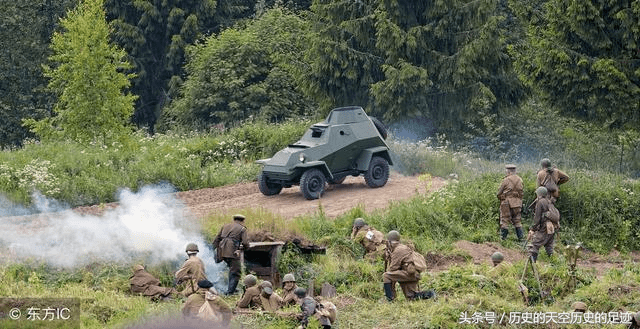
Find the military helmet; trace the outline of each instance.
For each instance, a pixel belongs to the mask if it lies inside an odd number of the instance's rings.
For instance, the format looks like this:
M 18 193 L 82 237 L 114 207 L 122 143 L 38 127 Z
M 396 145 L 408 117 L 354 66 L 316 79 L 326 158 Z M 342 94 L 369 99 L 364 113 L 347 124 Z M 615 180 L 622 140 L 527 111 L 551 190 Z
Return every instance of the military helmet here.
M 135 266 L 134 264 L 133 271 L 136 272 L 140 270 L 144 270 L 144 266 L 140 264 L 136 264 Z
M 551 163 L 550 159 L 546 158 L 543 158 L 540 163 L 542 168 L 546 168 L 551 167 Z
M 585 303 L 581 302 L 577 301 L 579 302 L 574 302 L 572 305 L 572 310 L 573 308 L 574 312 L 586 312 L 587 308 L 587 306 Z
M 547 187 L 541 186 L 536 189 L 536 195 L 546 196 L 548 193 L 548 192 L 546 188 Z
M 283 279 L 283 282 L 296 282 L 294 275 L 291 273 L 288 273 L 287 275 L 286 273 Z
M 396 230 L 391 230 L 387 235 L 387 240 L 390 241 L 399 241 L 400 239 L 400 233 Z
M 300 287 L 299 287 L 294 290 L 294 294 L 300 298 L 302 298 L 306 296 L 306 290 L 304 288 Z
M 364 227 L 362 226 L 366 225 L 366 224 L 363 218 L 356 218 L 353 223 L 353 226 L 357 228 Z
M 257 279 L 255 275 L 249 274 L 250 275 L 246 275 L 243 281 L 243 282 L 246 287 L 250 287 L 255 285 L 257 283 Z
M 638 312 L 633 315 L 633 320 L 634 318 L 635 322 L 637 325 L 640 324 L 640 311 Z
M 199 252 L 198 246 L 194 243 L 188 243 L 186 247 L 186 251 L 187 253 L 192 252 Z
M 500 263 L 504 260 L 504 257 L 502 253 L 497 251 L 491 255 L 492 262 L 496 265 Z

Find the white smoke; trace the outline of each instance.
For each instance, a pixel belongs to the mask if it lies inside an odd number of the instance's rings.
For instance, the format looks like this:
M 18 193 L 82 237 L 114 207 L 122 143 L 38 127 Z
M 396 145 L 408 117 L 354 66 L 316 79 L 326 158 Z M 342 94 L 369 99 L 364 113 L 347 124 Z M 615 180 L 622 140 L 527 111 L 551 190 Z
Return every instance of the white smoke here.
M 6 217 L 0 217 L 0 249 L 6 249 L 14 260 L 34 259 L 43 261 L 57 267 L 71 268 L 95 262 L 112 262 L 124 264 L 142 260 L 147 264 L 157 264 L 163 262 L 181 263 L 186 258 L 185 246 L 192 241 L 199 246 L 199 257 L 205 262 L 208 279 L 221 287 L 223 279 L 220 275 L 227 265 L 223 263 L 215 264 L 212 251 L 201 235 L 199 225 L 189 213 L 187 207 L 171 193 L 171 187 L 144 187 L 140 192 L 134 193 L 128 190 L 121 190 L 118 196 L 118 207 L 106 211 L 101 215 L 82 215 L 64 207 L 60 203 L 41 197 L 34 196 L 37 212 L 46 212 L 35 215 Z M 12 205 L 10 210 L 0 208 L 0 214 L 17 214 L 24 215 L 25 210 Z

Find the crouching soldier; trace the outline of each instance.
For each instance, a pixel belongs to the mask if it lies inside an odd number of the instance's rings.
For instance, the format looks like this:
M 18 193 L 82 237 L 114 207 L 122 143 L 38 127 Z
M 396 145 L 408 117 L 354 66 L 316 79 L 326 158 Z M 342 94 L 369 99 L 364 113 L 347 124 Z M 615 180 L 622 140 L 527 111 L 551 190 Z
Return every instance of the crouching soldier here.
M 231 319 L 232 311 L 228 304 L 218 296 L 217 292 L 210 281 L 206 280 L 202 280 L 198 282 L 198 289 L 195 293 L 190 295 L 183 306 L 182 312 L 185 319 L 196 319 L 210 323 L 216 324 L 225 328 L 228 327 Z
M 262 309 L 267 312 L 276 312 L 282 305 L 283 299 L 279 296 L 273 292 L 273 288 L 271 282 L 267 281 L 263 281 L 260 286 L 261 288 L 260 301 Z
M 364 247 L 366 256 L 372 259 L 383 256 L 386 245 L 386 241 L 384 239 L 384 234 L 372 227 L 368 226 L 363 218 L 356 218 L 353 223 L 351 238 L 355 242 L 359 243 Z
M 420 273 L 416 268 L 412 258 L 413 256 L 413 250 L 404 244 L 400 243 L 400 235 L 398 231 L 393 230 L 388 233 L 387 238 L 389 242 L 389 248 L 387 251 L 387 268 L 383 275 L 383 284 L 385 296 L 389 302 L 395 300 L 395 282 L 399 283 L 407 300 L 424 299 L 432 298 L 436 295 L 432 290 L 426 291 L 418 291 L 418 283 L 420 279 Z
M 303 288 L 297 287 L 294 292 L 297 295 L 302 312 L 299 317 L 301 324 L 299 328 L 306 328 L 309 322 L 310 316 L 315 316 L 324 329 L 330 329 L 337 319 L 337 309 L 333 303 L 329 301 L 323 301 L 319 302 L 311 297 L 306 296 L 306 292 Z
M 134 273 L 130 278 L 130 288 L 132 293 L 137 293 L 147 297 L 151 297 L 152 300 L 156 300 L 160 299 L 165 300 L 170 298 L 172 294 L 177 293 L 174 289 L 160 286 L 160 281 L 152 275 L 146 271 L 142 265 L 135 265 L 133 269 Z
M 259 286 L 257 286 L 257 279 L 254 275 L 250 274 L 245 277 L 243 281 L 245 289 L 241 299 L 237 302 L 236 306 L 239 308 L 252 308 L 256 309 L 260 307 L 261 303 L 260 298 L 261 291 Z

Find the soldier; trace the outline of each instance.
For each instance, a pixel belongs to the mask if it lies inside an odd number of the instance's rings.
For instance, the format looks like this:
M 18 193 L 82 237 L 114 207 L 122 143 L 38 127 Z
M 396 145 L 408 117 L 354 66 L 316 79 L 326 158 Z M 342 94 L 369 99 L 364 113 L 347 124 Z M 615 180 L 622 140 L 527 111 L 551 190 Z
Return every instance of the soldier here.
M 498 191 L 497 196 L 500 201 L 500 227 L 502 240 L 506 239 L 509 232 L 509 225 L 512 224 L 515 228 L 516 234 L 519 241 L 521 241 L 523 237 L 521 219 L 521 215 L 523 192 L 523 183 L 521 178 L 516 173 L 516 166 L 512 164 L 508 164 L 506 167 L 506 175 L 501 184 Z
M 267 312 L 274 312 L 278 310 L 281 306 L 283 301 L 281 297 L 274 293 L 271 282 L 267 281 L 263 281 L 260 286 L 261 290 L 260 299 L 262 309 Z
M 244 225 L 245 216 L 238 214 L 233 216 L 233 223 L 225 224 L 220 230 L 213 242 L 213 245 L 217 253 L 217 261 L 224 260 L 229 267 L 229 281 L 227 295 L 235 294 L 237 286 L 241 276 L 241 266 L 240 255 L 244 249 L 248 249 L 249 243 L 247 236 L 246 228 Z
M 559 196 L 559 190 L 558 186 L 565 183 L 569 180 L 569 177 L 563 172 L 551 165 L 551 161 L 547 158 L 541 159 L 541 170 L 538 171 L 537 176 L 537 186 L 542 186 L 546 188 L 548 193 L 548 197 L 554 205 Z
M 536 262 L 539 250 L 541 246 L 544 246 L 546 251 L 549 256 L 553 255 L 554 243 L 554 237 L 555 233 L 548 233 L 546 222 L 546 214 L 552 205 L 550 200 L 547 197 L 547 189 L 541 186 L 536 189 L 536 194 L 537 196 L 532 228 L 530 228 L 529 235 L 531 238 L 531 244 L 528 245 L 529 252 L 534 262 Z
M 491 257 L 492 261 L 494 267 L 499 265 L 504 259 L 504 258 L 503 254 L 497 251 L 493 253 Z
M 284 276 L 283 281 L 283 307 L 293 304 L 298 304 L 298 297 L 294 292 L 297 287 L 295 278 L 292 273 L 289 273 Z
M 353 223 L 351 239 L 361 244 L 365 250 L 365 254 L 373 258 L 384 255 L 384 251 L 386 247 L 386 243 L 383 233 L 367 225 L 363 218 L 356 218 Z
M 294 292 L 298 298 L 302 313 L 299 317 L 301 324 L 299 328 L 307 328 L 310 316 L 315 316 L 324 329 L 330 329 L 337 318 L 337 309 L 334 304 L 329 301 L 318 302 L 311 297 L 306 296 L 306 292 L 304 288 L 297 287 Z
M 631 329 L 639 329 L 640 327 L 640 312 L 637 312 L 632 316 L 631 323 L 630 323 L 628 328 Z
M 584 313 L 585 313 L 587 309 L 587 305 L 585 303 L 581 302 L 577 301 L 579 302 L 575 302 L 572 304 L 573 312 L 579 313 L 577 312 Z
M 260 295 L 261 293 L 260 288 L 257 284 L 257 279 L 254 275 L 250 274 L 245 277 L 243 281 L 245 288 L 242 298 L 237 302 L 236 306 L 239 308 L 259 308 L 261 304 L 260 299 Z
M 133 267 L 134 274 L 130 278 L 130 288 L 132 293 L 138 293 L 144 296 L 151 297 L 152 300 L 156 300 L 160 299 L 165 300 L 170 298 L 171 294 L 176 293 L 176 292 L 173 288 L 161 287 L 159 280 L 145 270 L 143 266 L 138 264 Z
M 204 262 L 196 255 L 199 251 L 198 246 L 194 243 L 189 243 L 186 247 L 186 252 L 189 257 L 182 266 L 175 274 L 175 283 L 180 284 L 186 281 L 185 288 L 179 293 L 186 297 L 194 293 L 198 290 L 197 283 L 202 280 L 206 280 Z
M 190 295 L 187 299 L 182 309 L 183 318 L 193 318 L 218 323 L 227 328 L 231 319 L 232 311 L 228 304 L 217 295 L 217 292 L 210 281 L 206 280 L 202 280 L 198 282 L 198 289 L 196 293 Z M 207 304 L 205 308 L 205 303 Z
M 399 283 L 407 300 L 427 299 L 435 296 L 434 291 L 418 291 L 418 283 L 420 279 L 420 274 L 416 269 L 411 259 L 413 250 L 404 244 L 400 243 L 400 235 L 398 231 L 393 230 L 388 233 L 387 238 L 389 242 L 389 249 L 387 250 L 388 264 L 386 270 L 383 274 L 383 285 L 386 298 L 392 302 L 395 298 L 395 282 Z

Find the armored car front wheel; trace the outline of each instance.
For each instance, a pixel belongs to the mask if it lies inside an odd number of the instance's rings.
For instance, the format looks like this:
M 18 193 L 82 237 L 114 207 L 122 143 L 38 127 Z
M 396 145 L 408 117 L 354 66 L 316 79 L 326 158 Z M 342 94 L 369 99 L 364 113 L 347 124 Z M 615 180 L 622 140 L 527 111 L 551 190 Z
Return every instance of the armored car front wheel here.
M 365 181 L 368 186 L 374 188 L 381 187 L 385 185 L 388 179 L 389 175 L 389 163 L 385 158 L 377 156 L 373 156 L 370 162 L 369 167 L 367 171 L 364 175 Z
M 283 187 L 281 184 L 273 183 L 269 182 L 266 176 L 263 172 L 261 172 L 258 177 L 258 186 L 261 193 L 267 196 L 274 195 L 276 195 L 280 193 Z
M 313 168 L 309 169 L 302 174 L 300 181 L 300 188 L 302 193 L 306 199 L 310 200 L 317 199 L 323 194 L 325 189 L 326 179 L 324 173 L 318 169 Z

